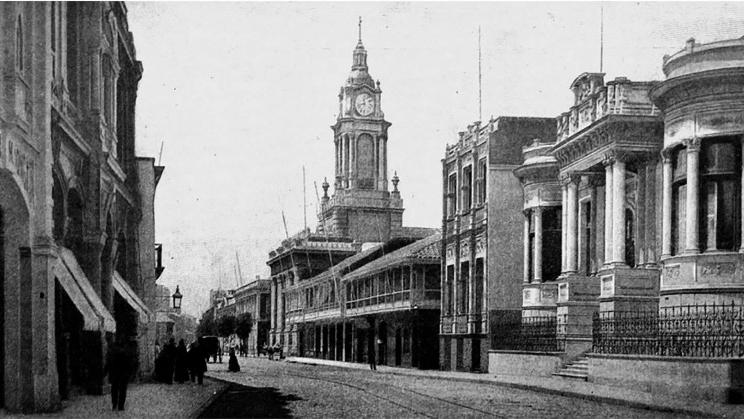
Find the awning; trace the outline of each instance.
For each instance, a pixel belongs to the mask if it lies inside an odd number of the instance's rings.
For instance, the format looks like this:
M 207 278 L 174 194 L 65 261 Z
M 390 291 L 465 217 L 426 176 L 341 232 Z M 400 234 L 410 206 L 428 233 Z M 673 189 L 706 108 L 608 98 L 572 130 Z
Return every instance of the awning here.
M 125 299 L 132 308 L 139 313 L 140 321 L 142 323 L 149 323 L 152 317 L 152 313 L 145 303 L 141 299 L 123 279 L 118 272 L 114 271 L 112 277 L 113 288 L 121 297 Z
M 158 311 L 156 314 L 156 322 L 159 323 L 175 323 L 175 322 L 166 312 Z
M 60 246 L 58 251 L 60 258 L 55 265 L 54 272 L 57 279 L 62 287 L 66 292 L 81 314 L 84 320 L 83 329 L 90 331 L 103 331 L 114 333 L 116 330 L 116 324 L 112 316 L 103 303 L 98 295 L 93 288 L 77 261 L 73 253 L 68 249 Z

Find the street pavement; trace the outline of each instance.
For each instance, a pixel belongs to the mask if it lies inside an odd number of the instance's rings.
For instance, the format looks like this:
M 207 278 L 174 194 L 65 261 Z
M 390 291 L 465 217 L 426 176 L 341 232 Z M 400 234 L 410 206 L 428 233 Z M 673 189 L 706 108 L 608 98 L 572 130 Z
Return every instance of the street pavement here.
M 450 379 L 420 375 L 405 375 L 325 365 L 315 365 L 268 360 L 264 358 L 240 358 L 241 372 L 233 373 L 227 371 L 227 364 L 209 364 L 208 376 L 234 383 L 215 403 L 204 411 L 201 417 L 288 417 L 311 418 L 364 418 L 369 417 L 402 418 L 425 417 L 432 418 L 477 417 L 518 418 L 653 418 L 694 417 L 666 412 L 654 411 L 535 391 L 507 387 L 491 383 Z
M 46 414 L 26 415 L 7 414 L 0 408 L 0 417 L 19 419 L 32 417 L 49 418 L 115 418 L 119 419 L 130 418 L 186 418 L 193 417 L 203 410 L 216 395 L 221 393 L 226 386 L 223 382 L 206 379 L 203 386 L 195 384 L 174 384 L 170 385 L 158 383 L 129 384 L 125 411 L 112 411 L 110 395 L 79 395 L 62 402 L 63 408 L 60 412 Z

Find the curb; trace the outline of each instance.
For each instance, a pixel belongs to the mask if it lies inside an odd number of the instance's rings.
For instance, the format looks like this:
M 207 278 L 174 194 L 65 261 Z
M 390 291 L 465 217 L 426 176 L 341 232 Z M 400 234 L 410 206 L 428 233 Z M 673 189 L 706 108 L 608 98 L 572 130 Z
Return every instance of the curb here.
M 416 374 L 408 373 L 404 371 L 378 371 L 378 373 L 413 377 L 429 378 L 462 382 L 477 383 L 538 392 L 599 402 L 629 407 L 668 413 L 684 414 L 692 416 L 717 418 L 718 417 L 727 417 L 714 414 L 709 411 L 686 408 L 661 405 L 651 403 L 629 400 L 617 397 L 611 397 L 559 389 L 544 387 L 536 385 L 490 380 L 478 378 L 456 377 L 447 377 L 435 375 L 427 376 Z M 338 368 L 355 369 L 343 366 L 318 364 L 293 360 L 287 360 L 287 362 L 307 365 L 322 366 L 334 366 Z
M 199 417 L 205 410 L 221 396 L 226 392 L 229 387 L 229 382 L 219 379 L 205 376 L 204 379 L 222 383 L 224 385 L 213 394 L 204 402 L 188 416 L 188 418 L 195 419 Z

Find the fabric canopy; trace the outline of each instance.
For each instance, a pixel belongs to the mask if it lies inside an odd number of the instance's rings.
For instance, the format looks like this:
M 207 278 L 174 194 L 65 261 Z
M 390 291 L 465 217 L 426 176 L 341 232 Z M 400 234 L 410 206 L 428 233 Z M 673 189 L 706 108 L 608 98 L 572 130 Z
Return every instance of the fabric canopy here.
M 61 246 L 58 251 L 60 256 L 55 266 L 54 272 L 58 281 L 82 316 L 84 321 L 83 329 L 90 331 L 103 331 L 115 333 L 116 329 L 116 324 L 112 316 L 103 303 L 98 295 L 93 288 L 77 261 L 72 251 Z
M 118 272 L 114 271 L 112 277 L 113 288 L 133 309 L 139 313 L 140 321 L 142 323 L 149 323 L 152 318 L 152 312 L 141 299 L 123 279 Z
M 158 311 L 156 314 L 156 322 L 159 323 L 175 323 L 175 322 L 166 312 Z

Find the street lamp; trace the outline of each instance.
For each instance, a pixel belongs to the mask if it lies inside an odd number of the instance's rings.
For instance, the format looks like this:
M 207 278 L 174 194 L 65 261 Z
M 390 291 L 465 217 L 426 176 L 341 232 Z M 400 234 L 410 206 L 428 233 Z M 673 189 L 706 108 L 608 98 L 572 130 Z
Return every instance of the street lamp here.
M 181 302 L 183 297 L 179 290 L 178 284 L 176 290 L 172 296 L 173 306 L 174 310 L 180 310 L 181 308 Z

